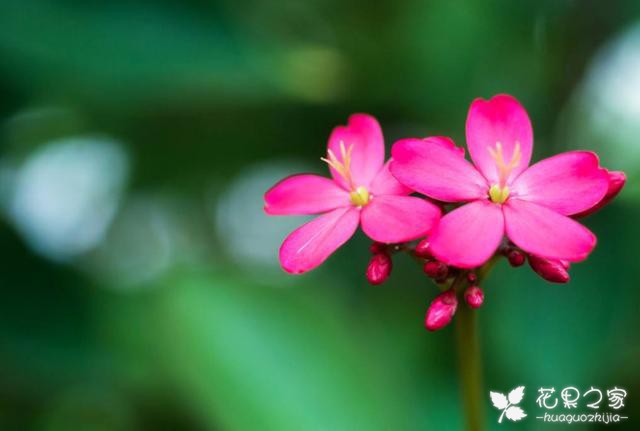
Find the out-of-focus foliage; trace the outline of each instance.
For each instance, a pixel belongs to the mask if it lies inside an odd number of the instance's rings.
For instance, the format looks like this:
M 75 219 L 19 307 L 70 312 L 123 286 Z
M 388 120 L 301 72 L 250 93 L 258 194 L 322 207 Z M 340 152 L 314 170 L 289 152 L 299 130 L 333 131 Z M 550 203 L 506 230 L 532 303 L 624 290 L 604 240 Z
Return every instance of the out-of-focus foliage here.
M 361 1 L 139 1 L 3 0 L 0 4 L 0 286 L 0 429 L 54 430 L 155 430 L 159 429 L 294 430 L 459 429 L 462 425 L 451 327 L 432 335 L 423 329 L 424 311 L 438 291 L 409 259 L 397 258 L 389 283 L 373 288 L 364 280 L 368 241 L 361 234 L 314 273 L 295 277 L 283 274 L 276 263 L 279 243 L 302 219 L 269 218 L 262 213 L 262 194 L 276 179 L 302 170 L 323 172 L 320 160 L 330 129 L 358 110 L 376 115 L 383 127 L 388 145 L 402 136 L 449 135 L 462 145 L 466 110 L 473 98 L 503 92 L 514 94 L 529 108 L 536 134 L 535 159 L 574 147 L 597 150 L 604 166 L 626 170 L 630 180 L 619 199 L 585 222 L 599 236 L 599 246 L 587 262 L 573 266 L 569 286 L 548 285 L 525 267 L 516 270 L 499 265 L 485 286 L 486 300 L 480 311 L 486 388 L 504 392 L 516 386 L 624 386 L 629 390 L 628 421 L 618 429 L 637 429 L 640 410 L 632 401 L 640 391 L 637 268 L 640 147 L 637 143 L 640 120 L 640 4 L 636 1 Z M 522 408 L 534 409 L 534 392 L 527 393 Z M 537 429 L 535 421 L 522 421 L 521 429 Z M 488 426 L 499 427 L 491 414 Z

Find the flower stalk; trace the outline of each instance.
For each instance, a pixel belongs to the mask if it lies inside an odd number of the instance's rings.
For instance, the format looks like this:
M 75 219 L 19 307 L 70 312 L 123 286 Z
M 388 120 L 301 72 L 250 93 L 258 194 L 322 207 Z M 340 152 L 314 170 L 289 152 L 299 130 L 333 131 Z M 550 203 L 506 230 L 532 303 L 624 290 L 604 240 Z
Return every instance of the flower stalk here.
M 465 415 L 466 427 L 467 431 L 481 431 L 485 429 L 484 393 L 482 366 L 482 357 L 478 326 L 477 310 L 467 306 L 462 306 L 457 313 L 455 327 L 456 348 L 460 380 L 460 387 Z M 463 273 L 455 280 L 452 286 L 461 295 L 469 285 L 470 279 L 476 284 L 480 284 L 491 270 L 498 260 L 500 256 L 495 256 L 477 270 L 477 275 L 470 277 Z
M 455 320 L 456 344 L 460 381 L 460 387 L 465 414 L 466 428 L 470 431 L 481 431 L 485 429 L 485 413 L 483 407 L 483 387 L 481 354 L 477 323 L 477 312 L 469 307 L 462 306 L 459 310 Z

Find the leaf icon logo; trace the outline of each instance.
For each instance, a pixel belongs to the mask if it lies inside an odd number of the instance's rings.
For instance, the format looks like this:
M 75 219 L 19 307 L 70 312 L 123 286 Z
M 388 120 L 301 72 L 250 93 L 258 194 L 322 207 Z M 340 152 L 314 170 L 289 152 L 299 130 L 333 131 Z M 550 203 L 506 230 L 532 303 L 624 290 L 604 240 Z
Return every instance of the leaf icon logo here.
M 505 416 L 510 420 L 515 422 L 520 420 L 527 416 L 525 412 L 521 408 L 517 406 L 522 400 L 524 396 L 524 386 L 520 386 L 509 392 L 508 396 L 498 392 L 490 391 L 490 396 L 493 406 L 502 411 L 502 413 L 499 418 L 498 423 L 502 423 L 502 421 Z

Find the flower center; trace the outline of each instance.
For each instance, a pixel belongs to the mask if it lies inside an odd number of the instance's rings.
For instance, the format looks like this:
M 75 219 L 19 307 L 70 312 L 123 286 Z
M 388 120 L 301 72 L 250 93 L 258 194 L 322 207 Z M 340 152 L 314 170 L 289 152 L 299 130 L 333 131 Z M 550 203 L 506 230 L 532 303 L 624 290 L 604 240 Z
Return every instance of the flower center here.
M 341 160 L 339 160 L 330 148 L 327 152 L 328 158 L 321 158 L 321 160 L 325 162 L 339 174 L 346 182 L 352 191 L 356 189 L 353 183 L 350 170 L 351 164 L 351 156 L 354 145 L 350 145 L 347 150 L 345 147 L 344 142 L 340 141 Z
M 350 199 L 352 204 L 357 207 L 362 207 L 368 204 L 372 197 L 366 187 L 360 186 L 356 187 L 353 182 L 350 169 L 351 165 L 351 156 L 353 148 L 353 144 L 346 148 L 343 141 L 340 141 L 340 152 L 341 160 L 337 158 L 333 151 L 329 149 L 327 158 L 321 158 L 321 160 L 325 162 L 339 174 L 344 179 L 351 190 L 350 195 Z
M 502 144 L 500 142 L 496 142 L 496 148 L 488 147 L 488 151 L 495 162 L 498 170 L 498 183 L 491 186 L 489 190 L 489 196 L 492 202 L 499 204 L 503 204 L 509 197 L 509 188 L 506 184 L 510 174 L 519 165 L 521 158 L 520 142 L 516 142 L 511 158 L 508 163 L 505 161 Z
M 370 194 L 366 188 L 362 186 L 356 188 L 356 190 L 351 192 L 350 195 L 351 202 L 354 206 L 358 207 L 362 207 L 368 204 L 371 198 Z
M 489 196 L 492 202 L 499 204 L 503 204 L 507 199 L 509 195 L 509 189 L 507 186 L 501 187 L 497 184 L 495 184 L 490 187 L 489 192 Z
M 496 142 L 496 148 L 488 147 L 488 151 L 495 162 L 498 170 L 499 188 L 504 189 L 510 174 L 519 164 L 521 160 L 521 154 L 520 143 L 516 142 L 511 158 L 509 162 L 505 162 L 502 144 L 500 142 Z

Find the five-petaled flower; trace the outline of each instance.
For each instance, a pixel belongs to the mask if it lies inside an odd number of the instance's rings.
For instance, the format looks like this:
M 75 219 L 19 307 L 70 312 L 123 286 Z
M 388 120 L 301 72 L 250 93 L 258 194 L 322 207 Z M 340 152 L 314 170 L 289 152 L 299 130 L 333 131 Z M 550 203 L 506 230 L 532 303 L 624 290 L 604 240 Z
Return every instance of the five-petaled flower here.
M 272 215 L 290 215 L 323 214 L 294 231 L 286 238 L 280 249 L 280 261 L 283 268 L 289 273 L 302 273 L 317 267 L 352 236 L 360 224 L 367 236 L 376 241 L 387 243 L 398 243 L 412 240 L 425 236 L 440 218 L 440 209 L 432 203 L 419 197 L 409 196 L 412 190 L 400 184 L 389 172 L 389 163 L 384 163 L 385 151 L 382 131 L 376 119 L 363 113 L 350 116 L 348 126 L 338 126 L 333 130 L 328 143 L 327 157 L 322 159 L 329 165 L 332 179 L 310 174 L 293 175 L 279 182 L 265 194 L 265 213 Z
M 522 250 L 539 257 L 577 262 L 585 259 L 596 244 L 596 236 L 586 228 L 570 217 L 589 210 L 603 200 L 609 188 L 609 177 L 607 171 L 599 166 L 599 159 L 593 152 L 573 151 L 559 154 L 529 166 L 533 144 L 533 133 L 528 114 L 516 99 L 508 95 L 498 95 L 489 100 L 477 99 L 470 106 L 466 126 L 467 145 L 473 164 L 467 161 L 460 152 L 439 143 L 441 138 L 413 139 L 402 139 L 393 146 L 391 172 L 402 184 L 439 201 L 465 204 L 444 215 L 429 238 L 430 252 L 438 259 L 456 267 L 469 268 L 480 266 L 494 254 L 505 235 Z

